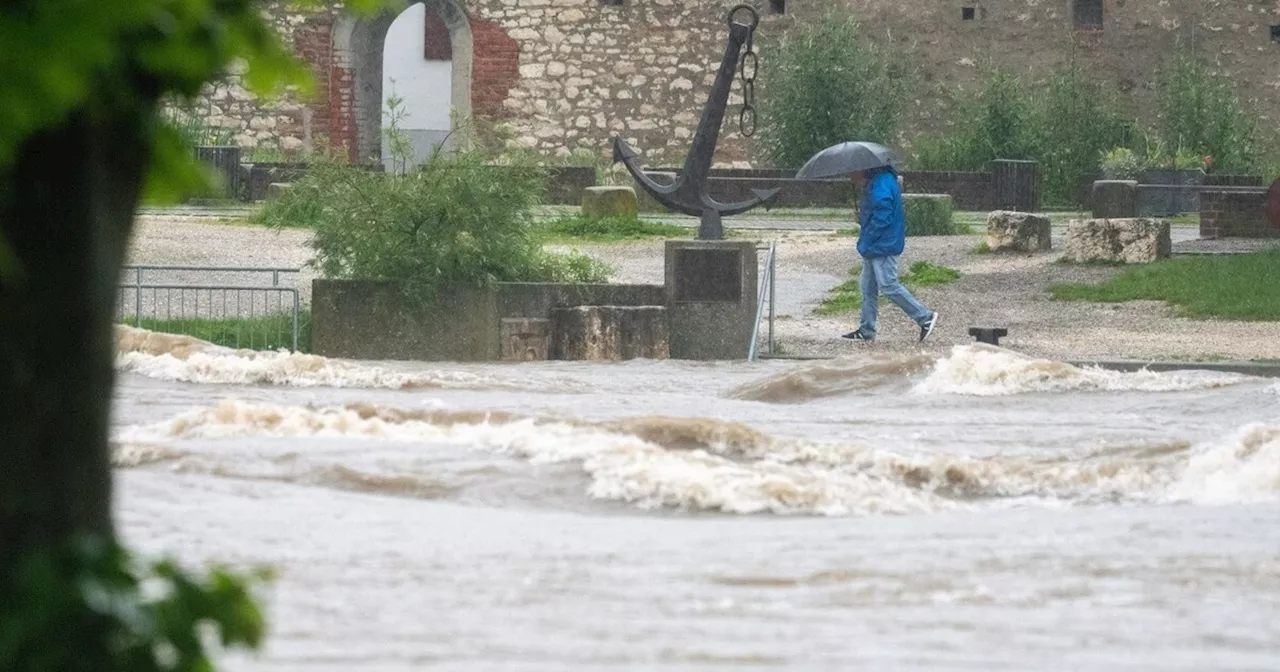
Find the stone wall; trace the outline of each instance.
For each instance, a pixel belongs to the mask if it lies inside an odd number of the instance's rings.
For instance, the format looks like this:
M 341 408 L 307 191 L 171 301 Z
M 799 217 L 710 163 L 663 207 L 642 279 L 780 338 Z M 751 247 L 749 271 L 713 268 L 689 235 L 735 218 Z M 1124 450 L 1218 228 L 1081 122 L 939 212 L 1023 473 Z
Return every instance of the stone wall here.
M 454 109 L 496 120 L 511 132 L 515 144 L 562 158 L 577 150 L 607 158 L 610 136 L 618 133 L 642 151 L 647 166 L 679 165 L 686 151 L 726 41 L 725 4 L 685 0 L 625 0 L 621 6 L 590 0 L 427 0 L 449 29 L 456 68 Z M 827 0 L 789 4 L 782 16 L 761 0 L 761 97 L 768 94 L 767 45 L 792 22 L 815 21 L 826 8 L 844 8 L 862 17 L 870 39 L 889 41 L 909 51 L 922 70 L 922 84 L 899 144 L 908 148 L 915 129 L 937 130 L 943 119 L 942 94 L 974 84 L 978 62 L 986 57 L 1023 73 L 1044 74 L 1071 56 L 1084 60 L 1100 79 L 1131 94 L 1139 109 L 1150 118 L 1154 73 L 1177 40 L 1191 41 L 1235 80 L 1241 95 L 1258 114 L 1264 133 L 1280 132 L 1280 44 L 1271 39 L 1271 27 L 1280 25 L 1280 0 L 1249 2 L 1185 0 L 1103 0 L 1101 25 L 1083 30 L 1075 26 L 1074 0 L 1014 0 L 996 4 L 965 0 Z M 311 139 L 347 148 L 353 158 L 367 160 L 378 153 L 380 126 L 380 85 L 369 82 L 380 70 L 380 40 L 394 15 L 356 19 L 335 2 L 308 10 L 287 10 L 276 0 L 263 5 L 275 28 L 316 72 L 316 97 L 304 105 L 292 96 L 265 105 L 249 96 L 236 72 L 210 91 L 206 101 L 215 123 L 237 130 L 237 142 L 248 147 L 277 141 L 282 148 L 295 153 Z M 756 157 L 754 141 L 741 138 L 731 113 L 723 129 L 716 165 L 749 167 Z M 730 104 L 740 103 L 740 83 L 735 83 Z
M 1233 237 L 1262 238 L 1280 237 L 1280 230 L 1272 226 L 1266 216 L 1266 190 L 1259 188 L 1255 190 L 1241 191 L 1223 191 L 1205 190 L 1200 193 L 1200 234 L 1202 238 Z
M 1280 0 L 1101 0 L 1102 23 L 1094 28 L 1076 26 L 1076 0 L 1012 0 L 986 3 L 979 0 L 827 0 L 789 5 L 787 9 L 796 21 L 814 21 L 826 8 L 839 7 L 856 13 L 863 21 L 872 40 L 889 41 L 913 54 L 926 84 L 912 107 L 911 130 L 948 123 L 939 104 L 944 91 L 974 85 L 980 63 L 986 58 L 1022 74 L 1043 75 L 1072 57 L 1082 60 L 1101 82 L 1114 85 L 1130 96 L 1146 119 L 1154 118 L 1152 85 L 1156 71 L 1178 41 L 1193 44 L 1232 78 L 1242 99 L 1257 113 L 1264 133 L 1280 133 L 1280 44 L 1271 38 L 1272 27 L 1280 24 Z M 907 144 L 911 139 L 909 131 L 900 139 Z
M 534 0 L 518 3 L 501 0 L 436 0 L 428 4 L 429 20 L 438 24 L 432 6 L 447 15 L 450 7 L 465 12 L 469 47 L 459 54 L 459 33 L 452 31 L 454 55 L 469 82 L 469 113 L 500 124 L 516 146 L 536 149 L 547 156 L 562 158 L 581 152 L 607 158 L 612 135 L 619 134 L 642 152 L 647 163 L 681 160 L 687 150 L 727 39 L 726 6 L 689 0 L 632 1 L 616 7 L 591 0 Z M 289 9 L 275 1 L 264 4 L 264 14 L 316 75 L 316 96 L 303 103 L 293 95 L 266 104 L 244 91 L 241 73 L 232 73 L 202 100 L 216 126 L 235 129 L 237 143 L 245 147 L 278 146 L 293 160 L 303 148 L 322 143 L 347 148 L 352 160 L 371 161 L 379 151 L 378 111 L 370 101 L 380 99 L 380 43 L 395 12 L 376 17 L 354 17 L 338 1 L 307 10 Z M 749 145 L 730 121 L 725 124 L 717 157 L 719 166 L 748 166 Z M 740 103 L 739 84 L 730 101 Z M 767 14 L 761 30 L 772 30 Z

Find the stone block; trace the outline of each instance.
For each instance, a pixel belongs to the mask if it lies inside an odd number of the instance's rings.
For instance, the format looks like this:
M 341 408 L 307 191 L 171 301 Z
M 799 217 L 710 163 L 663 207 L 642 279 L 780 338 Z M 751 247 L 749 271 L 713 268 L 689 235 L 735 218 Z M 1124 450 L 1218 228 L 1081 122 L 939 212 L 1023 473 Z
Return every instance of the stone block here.
M 549 359 L 550 345 L 551 323 L 549 319 L 531 318 L 505 318 L 500 321 L 500 360 L 505 361 L 541 361 Z
M 623 360 L 639 358 L 664 359 L 669 358 L 669 351 L 666 307 L 661 306 L 573 306 L 553 309 L 551 318 L 552 354 L 554 359 L 598 361 Z
M 1103 180 L 1094 182 L 1092 192 L 1092 214 L 1095 219 L 1124 218 L 1134 218 L 1138 217 L 1139 201 L 1138 182 L 1130 180 Z
M 627 186 L 594 186 L 583 189 L 582 196 L 582 213 L 586 216 L 592 218 L 599 218 L 609 216 L 636 216 L 638 211 L 637 197 L 634 188 Z
M 1171 255 L 1170 225 L 1167 220 L 1142 218 L 1072 220 L 1068 225 L 1065 259 L 1081 263 L 1094 261 L 1132 263 L 1148 263 Z
M 1051 228 L 1050 221 L 1046 216 L 1030 213 L 999 210 L 989 213 L 986 226 L 987 243 L 992 252 L 1035 252 L 1051 250 Z

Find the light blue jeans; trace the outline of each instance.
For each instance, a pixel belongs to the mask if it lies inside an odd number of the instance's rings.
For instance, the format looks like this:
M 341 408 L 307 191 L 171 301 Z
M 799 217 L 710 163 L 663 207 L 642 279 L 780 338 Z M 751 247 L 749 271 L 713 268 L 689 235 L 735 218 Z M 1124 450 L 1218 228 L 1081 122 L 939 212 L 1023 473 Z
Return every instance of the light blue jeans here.
M 921 326 L 933 313 L 915 299 L 899 280 L 897 270 L 898 256 L 863 258 L 860 279 L 862 302 L 859 329 L 867 339 L 874 339 L 876 334 L 877 311 L 878 295 L 883 294 L 899 307 L 914 321 Z

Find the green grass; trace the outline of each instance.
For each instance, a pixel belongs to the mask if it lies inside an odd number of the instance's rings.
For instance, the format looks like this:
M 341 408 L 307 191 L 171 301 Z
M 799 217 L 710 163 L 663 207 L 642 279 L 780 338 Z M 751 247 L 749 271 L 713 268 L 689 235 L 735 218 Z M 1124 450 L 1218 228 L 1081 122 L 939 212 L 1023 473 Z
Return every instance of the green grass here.
M 660 238 L 688 238 L 693 235 L 694 229 L 667 223 L 647 221 L 637 217 L 612 216 L 595 219 L 577 215 L 573 215 L 539 223 L 534 226 L 535 233 L 546 242 L 570 241 L 575 242 L 611 242 Z
M 972 251 L 975 254 L 990 254 L 992 250 L 988 242 L 984 240 L 974 247 Z
M 828 295 L 814 312 L 819 315 L 837 315 L 855 312 L 861 309 L 862 301 L 859 279 L 860 267 L 855 267 L 850 273 L 850 278 L 830 291 Z M 906 273 L 900 274 L 899 279 L 906 288 L 913 292 L 919 288 L 949 284 L 960 278 L 960 273 L 953 269 L 935 265 L 927 261 L 920 261 L 913 264 Z M 888 300 L 881 296 L 879 300 L 883 303 Z
M 1158 261 L 1147 265 L 1130 267 L 1111 279 L 1099 284 L 1064 284 L 1051 287 L 1052 297 L 1058 300 L 1115 303 L 1136 300 L 1160 300 L 1173 305 L 1182 316 L 1253 321 L 1280 321 L 1280 249 L 1249 254 L 1187 257 Z
M 161 319 L 143 317 L 140 328 L 165 333 L 182 334 L 223 346 L 240 349 L 269 350 L 292 349 L 292 319 L 290 315 L 260 317 L 209 319 L 183 319 L 179 318 Z M 299 334 L 297 351 L 307 353 L 311 351 L 311 321 L 309 311 L 301 311 L 298 317 Z M 132 318 L 121 322 L 130 326 L 139 326 Z

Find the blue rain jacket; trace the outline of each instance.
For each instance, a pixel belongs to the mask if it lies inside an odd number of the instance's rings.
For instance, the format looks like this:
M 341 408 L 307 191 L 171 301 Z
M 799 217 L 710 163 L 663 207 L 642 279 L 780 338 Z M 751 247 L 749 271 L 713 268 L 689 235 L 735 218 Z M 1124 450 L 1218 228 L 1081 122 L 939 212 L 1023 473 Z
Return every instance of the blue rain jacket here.
M 857 251 L 864 258 L 872 258 L 901 255 L 905 244 L 905 214 L 902 193 L 897 181 L 897 172 L 891 167 L 874 169 L 872 176 L 867 180 L 860 211 L 860 231 L 857 244 Z

